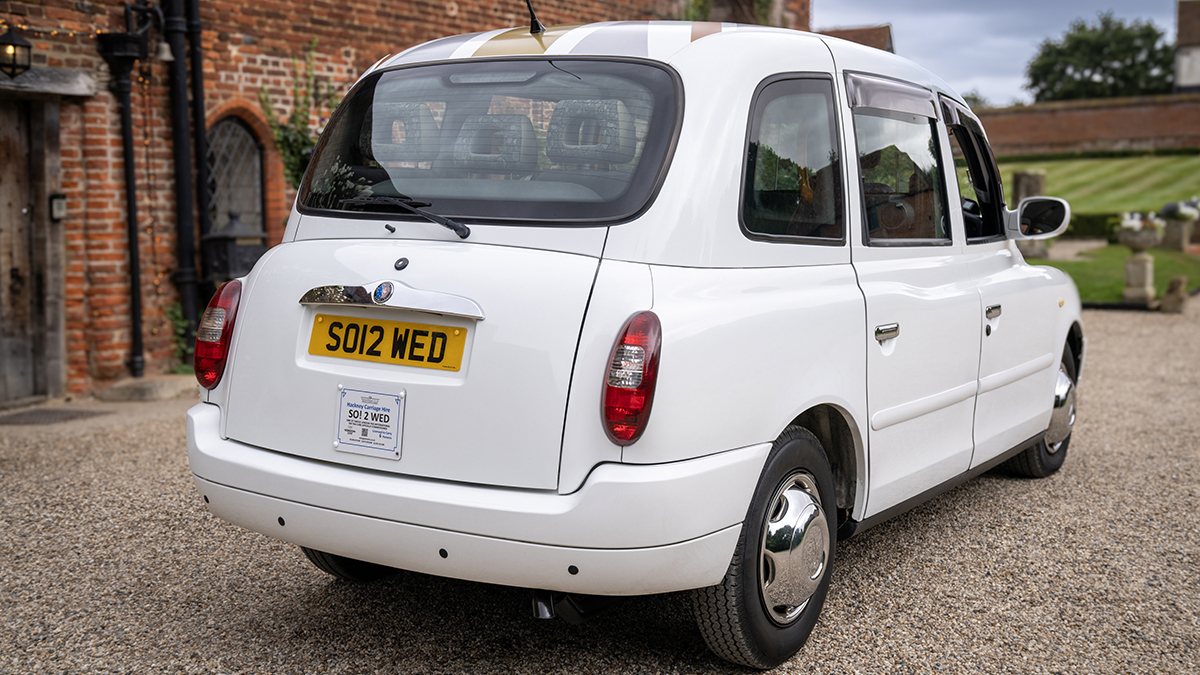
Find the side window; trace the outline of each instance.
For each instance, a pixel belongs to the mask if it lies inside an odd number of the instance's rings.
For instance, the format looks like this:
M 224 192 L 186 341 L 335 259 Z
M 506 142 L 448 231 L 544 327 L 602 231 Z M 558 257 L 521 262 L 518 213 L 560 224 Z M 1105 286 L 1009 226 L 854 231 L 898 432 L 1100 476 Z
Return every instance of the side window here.
M 949 244 L 951 239 L 935 119 L 921 115 L 868 108 L 858 108 L 853 112 L 869 244 Z
M 778 79 L 761 87 L 753 104 L 742 197 L 742 225 L 748 237 L 768 239 L 785 238 L 810 243 L 841 243 L 844 239 L 841 175 L 836 139 L 832 81 L 815 79 Z
M 963 111 L 944 102 L 944 108 L 947 112 L 947 126 L 954 155 L 960 193 L 963 200 L 962 207 L 967 243 L 978 243 L 1003 238 L 1003 216 L 1004 199 L 996 165 L 977 122 Z

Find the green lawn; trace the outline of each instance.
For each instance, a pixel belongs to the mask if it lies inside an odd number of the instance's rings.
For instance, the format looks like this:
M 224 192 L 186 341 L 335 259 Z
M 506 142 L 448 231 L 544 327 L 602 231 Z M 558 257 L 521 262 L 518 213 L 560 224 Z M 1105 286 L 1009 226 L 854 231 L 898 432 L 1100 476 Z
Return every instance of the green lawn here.
M 1158 211 L 1165 203 L 1187 199 L 1200 194 L 1200 155 L 1172 155 L 1168 156 L 1151 156 L 1000 163 L 1000 169 L 1007 193 L 1011 193 L 1014 171 L 1036 169 L 1046 170 L 1046 195 L 1067 199 L 1074 213 L 1114 213 L 1126 211 Z
M 1088 259 L 1084 261 L 1057 261 L 1033 260 L 1032 263 L 1054 266 L 1068 273 L 1077 284 L 1083 302 L 1117 303 L 1122 301 L 1122 290 L 1124 286 L 1124 261 L 1131 254 L 1128 248 L 1118 245 L 1111 245 L 1104 248 L 1085 252 L 1079 255 Z M 1174 276 L 1187 275 L 1189 290 L 1200 285 L 1200 258 L 1173 251 L 1153 249 L 1149 251 L 1155 260 L 1155 286 L 1160 299 L 1165 292 L 1169 281 Z

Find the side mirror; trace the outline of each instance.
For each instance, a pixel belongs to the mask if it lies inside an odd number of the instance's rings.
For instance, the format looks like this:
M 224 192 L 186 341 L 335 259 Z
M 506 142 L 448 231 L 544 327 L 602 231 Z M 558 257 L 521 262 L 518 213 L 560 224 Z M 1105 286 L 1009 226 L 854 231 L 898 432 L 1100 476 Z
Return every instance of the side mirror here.
M 1048 239 L 1063 233 L 1070 222 L 1070 206 L 1064 199 L 1051 197 L 1028 197 L 1021 201 L 1016 211 L 1006 210 L 1005 221 L 1007 233 L 1010 239 Z

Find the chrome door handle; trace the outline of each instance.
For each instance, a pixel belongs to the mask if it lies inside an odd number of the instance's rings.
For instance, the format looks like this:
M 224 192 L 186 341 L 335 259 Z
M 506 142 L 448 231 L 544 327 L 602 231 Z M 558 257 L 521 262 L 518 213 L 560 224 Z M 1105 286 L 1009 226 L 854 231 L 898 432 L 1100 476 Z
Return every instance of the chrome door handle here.
M 875 339 L 880 342 L 897 337 L 900 333 L 900 327 L 899 323 L 890 323 L 877 326 L 875 329 Z
M 994 319 L 1000 316 L 1002 312 L 1002 308 L 1000 304 L 995 304 L 997 305 L 988 306 L 985 311 L 985 315 L 987 319 Z

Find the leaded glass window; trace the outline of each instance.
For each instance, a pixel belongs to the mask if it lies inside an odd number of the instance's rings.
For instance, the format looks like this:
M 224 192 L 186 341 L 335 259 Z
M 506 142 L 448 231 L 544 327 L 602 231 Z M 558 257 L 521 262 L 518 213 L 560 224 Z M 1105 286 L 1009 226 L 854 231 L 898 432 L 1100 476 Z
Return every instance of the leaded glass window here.
M 208 132 L 209 148 L 207 160 L 209 171 L 209 214 L 212 231 L 219 231 L 228 225 L 231 212 L 238 214 L 242 223 L 256 229 L 263 229 L 262 148 L 256 138 L 242 121 L 234 117 L 228 117 L 216 123 Z

